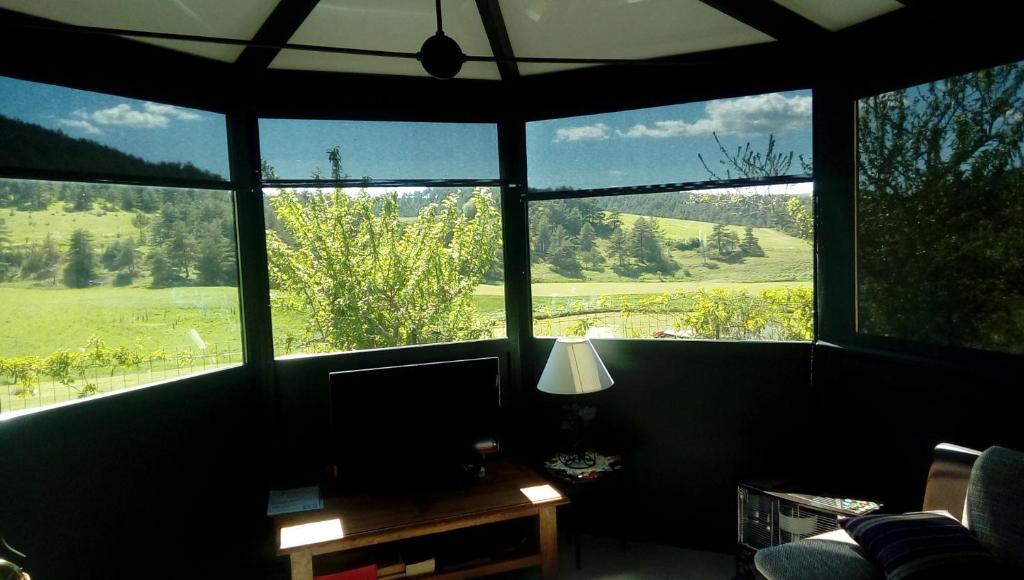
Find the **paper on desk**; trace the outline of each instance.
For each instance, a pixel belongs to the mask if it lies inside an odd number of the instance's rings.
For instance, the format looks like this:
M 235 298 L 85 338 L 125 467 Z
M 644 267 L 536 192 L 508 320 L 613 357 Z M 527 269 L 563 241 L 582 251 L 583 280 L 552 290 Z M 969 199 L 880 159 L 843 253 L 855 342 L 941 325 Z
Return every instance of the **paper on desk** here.
M 269 495 L 267 515 L 272 516 L 287 513 L 320 509 L 324 506 L 319 486 L 310 486 L 308 487 L 296 488 L 281 490 L 271 490 Z

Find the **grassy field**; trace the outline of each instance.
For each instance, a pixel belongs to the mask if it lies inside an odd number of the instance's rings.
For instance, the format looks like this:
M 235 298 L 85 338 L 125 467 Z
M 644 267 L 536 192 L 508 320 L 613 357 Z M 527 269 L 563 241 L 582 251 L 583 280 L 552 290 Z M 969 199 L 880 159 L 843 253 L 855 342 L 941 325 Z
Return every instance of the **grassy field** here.
M 121 211 L 105 211 L 97 209 L 80 212 L 65 212 L 58 203 L 45 210 L 31 212 L 11 210 L 0 210 L 0 219 L 4 220 L 9 231 L 11 244 L 18 245 L 42 241 L 48 232 L 62 245 L 75 229 L 85 229 L 93 233 L 95 246 L 99 248 L 120 238 L 135 237 L 139 236 L 139 229 L 131 224 L 133 213 Z
M 237 351 L 241 349 L 238 290 L 230 287 L 196 287 L 159 289 L 98 287 L 83 289 L 53 288 L 25 288 L 0 286 L 0 324 L 5 330 L 0 337 L 0 356 L 31 355 L 47 355 L 59 349 L 76 349 L 84 346 L 91 335 L 100 335 L 110 346 L 133 346 L 139 343 L 146 351 L 159 349 L 173 351 L 189 349 L 200 350 L 196 337 L 209 348 Z

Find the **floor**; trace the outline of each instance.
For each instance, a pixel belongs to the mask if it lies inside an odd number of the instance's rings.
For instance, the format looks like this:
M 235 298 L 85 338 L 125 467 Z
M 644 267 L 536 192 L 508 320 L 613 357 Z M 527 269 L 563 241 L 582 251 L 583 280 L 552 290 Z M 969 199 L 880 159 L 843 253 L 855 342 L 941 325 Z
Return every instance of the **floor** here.
M 583 570 L 577 570 L 575 566 L 575 550 L 567 535 L 560 544 L 560 580 L 669 580 L 691 579 L 696 580 L 731 580 L 735 573 L 735 560 L 733 555 L 707 552 L 644 543 L 628 542 L 584 535 L 582 540 L 583 550 Z M 525 570 L 492 577 L 501 580 L 541 580 L 539 570 Z

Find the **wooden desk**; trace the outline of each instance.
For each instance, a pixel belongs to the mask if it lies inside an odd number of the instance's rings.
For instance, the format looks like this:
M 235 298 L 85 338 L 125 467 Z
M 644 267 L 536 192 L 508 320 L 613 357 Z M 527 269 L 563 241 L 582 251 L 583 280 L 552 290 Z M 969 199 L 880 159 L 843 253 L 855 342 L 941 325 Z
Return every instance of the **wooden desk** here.
M 547 481 L 523 464 L 508 458 L 487 464 L 485 477 L 453 489 L 385 495 L 367 495 L 328 499 L 324 509 L 276 516 L 274 520 L 279 554 L 290 556 L 292 580 L 313 580 L 313 556 L 492 523 L 536 516 L 538 524 L 538 552 L 510 560 L 491 562 L 474 567 L 418 577 L 451 580 L 476 577 L 540 565 L 545 580 L 558 577 L 556 506 L 568 504 L 568 499 L 551 487 Z M 281 548 L 282 529 L 300 525 L 336 519 L 341 521 L 341 536 L 330 540 Z M 546 485 L 555 493 L 550 499 L 532 501 L 521 490 Z

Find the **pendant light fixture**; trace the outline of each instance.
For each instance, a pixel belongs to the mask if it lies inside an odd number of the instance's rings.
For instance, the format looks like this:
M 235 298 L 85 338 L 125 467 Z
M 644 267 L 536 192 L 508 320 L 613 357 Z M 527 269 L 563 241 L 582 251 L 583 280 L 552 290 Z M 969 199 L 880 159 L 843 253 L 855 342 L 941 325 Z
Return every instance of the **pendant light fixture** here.
M 466 60 L 466 56 L 456 41 L 444 34 L 442 26 L 441 0 L 436 0 L 436 12 L 437 30 L 436 34 L 426 39 L 417 56 L 425 71 L 436 79 L 450 79 L 456 76 Z

